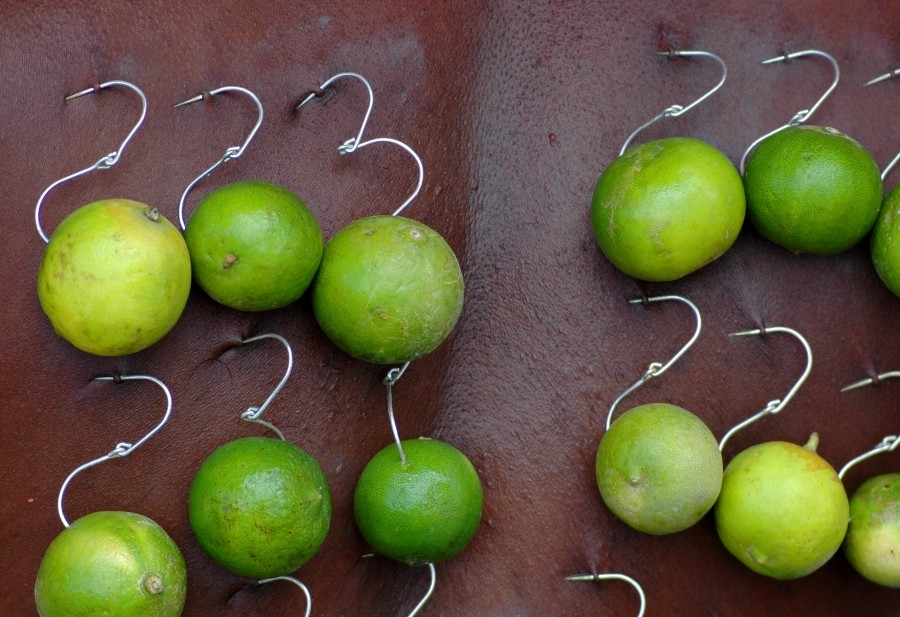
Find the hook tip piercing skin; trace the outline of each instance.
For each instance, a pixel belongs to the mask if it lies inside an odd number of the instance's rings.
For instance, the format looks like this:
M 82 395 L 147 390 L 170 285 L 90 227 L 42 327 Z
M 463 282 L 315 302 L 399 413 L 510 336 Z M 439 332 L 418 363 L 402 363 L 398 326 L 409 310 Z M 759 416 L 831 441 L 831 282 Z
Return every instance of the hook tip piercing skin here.
M 99 91 L 99 86 L 94 86 L 90 87 L 66 96 L 63 100 L 67 101 L 89 94 Z
M 198 102 L 202 100 L 206 97 L 206 93 L 202 92 L 173 106 L 175 108 L 194 103 Z

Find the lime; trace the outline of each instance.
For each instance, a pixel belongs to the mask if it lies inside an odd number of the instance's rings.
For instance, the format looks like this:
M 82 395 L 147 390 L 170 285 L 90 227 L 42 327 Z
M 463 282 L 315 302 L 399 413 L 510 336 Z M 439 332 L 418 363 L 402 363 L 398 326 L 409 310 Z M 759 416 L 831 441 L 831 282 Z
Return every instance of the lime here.
M 764 443 L 751 447 L 737 455 L 725 469 L 721 493 L 714 510 L 718 534 L 726 549 L 753 571 L 780 580 L 796 579 L 811 573 L 826 563 L 839 548 L 846 532 L 849 519 L 849 502 L 844 488 L 832 466 L 814 451 L 819 438 L 814 433 L 806 447 L 780 441 Z
M 261 181 L 244 181 L 223 186 L 206 196 L 197 207 L 186 225 L 185 238 L 190 254 L 194 277 L 200 287 L 219 303 L 242 311 L 259 311 L 283 307 L 297 300 L 309 286 L 321 260 L 323 241 L 318 223 L 302 200 L 288 189 Z
M 190 487 L 188 506 L 190 523 L 201 546 L 222 567 L 237 574 L 253 578 L 264 578 L 286 575 L 298 569 L 314 556 L 328 533 L 332 510 L 327 481 L 319 465 L 310 455 L 289 442 L 265 437 L 246 437 L 225 444 L 214 451 L 201 465 Z
M 357 525 L 364 538 L 376 552 L 411 565 L 418 565 L 446 560 L 462 551 L 474 537 L 481 519 L 483 500 L 482 488 L 477 472 L 464 454 L 445 442 L 427 439 L 401 441 L 407 461 L 403 464 L 396 444 L 389 445 L 376 454 L 364 468 L 355 491 L 354 508 Z
M 724 154 L 702 141 L 689 138 L 668 138 L 642 144 L 630 149 L 610 164 L 601 176 L 594 191 L 591 210 L 591 222 L 597 244 L 612 264 L 630 276 L 649 281 L 672 281 L 693 272 L 724 254 L 736 240 L 745 217 L 745 196 L 739 173 Z
M 312 302 L 315 315 L 324 332 L 335 344 L 350 355 L 374 363 L 401 363 L 424 356 L 443 342 L 454 326 L 461 312 L 463 300 L 463 283 L 462 274 L 454 252 L 438 233 L 422 223 L 400 216 L 374 216 L 357 220 L 340 230 L 325 246 L 322 262 L 312 287 Z
M 900 588 L 900 473 L 890 473 L 871 478 L 862 484 L 850 499 L 850 521 L 843 548 L 845 556 L 854 568 L 868 580 L 887 587 Z
M 52 541 L 42 558 L 35 584 L 35 600 L 40 617 L 92 617 L 102 615 L 115 615 L 119 617 L 176 617 L 181 615 L 185 603 L 187 574 L 184 559 L 176 544 L 160 526 L 145 516 L 128 512 L 99 511 L 87 515 L 75 521 Z
M 878 275 L 888 288 L 896 295 L 900 296 L 900 185 L 893 188 L 885 198 L 879 215 L 872 230 L 871 243 L 871 252 L 872 260 Z
M 41 305 L 58 334 L 83 351 L 102 356 L 126 355 L 145 349 L 162 338 L 177 322 L 187 302 L 191 281 L 190 259 L 184 241 L 176 228 L 155 209 L 145 204 L 127 199 L 107 199 L 83 206 L 65 218 L 55 230 L 46 246 L 38 271 L 38 294 Z
M 698 522 L 712 507 L 718 496 L 722 481 L 723 463 L 716 439 L 706 425 L 695 415 L 681 407 L 664 403 L 650 403 L 630 409 L 615 420 L 601 440 L 596 454 L 596 476 L 598 488 L 605 503 L 616 516 L 635 529 L 650 534 L 667 534 L 683 530 Z
M 761 142 L 747 160 L 744 179 L 749 218 L 761 235 L 793 252 L 827 255 L 842 252 L 857 244 L 872 228 L 881 206 L 882 183 L 877 165 L 870 154 L 858 143 L 846 135 L 832 128 L 801 125 L 782 130 Z

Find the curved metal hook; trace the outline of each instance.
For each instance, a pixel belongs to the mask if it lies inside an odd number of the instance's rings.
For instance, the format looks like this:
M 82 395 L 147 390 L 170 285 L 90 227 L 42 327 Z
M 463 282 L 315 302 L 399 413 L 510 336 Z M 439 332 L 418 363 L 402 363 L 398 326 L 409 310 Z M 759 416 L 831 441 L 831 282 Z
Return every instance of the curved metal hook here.
M 290 576 L 278 576 L 259 580 L 256 582 L 261 585 L 277 581 L 285 581 L 291 583 L 300 588 L 305 596 L 307 605 L 304 617 L 310 617 L 311 613 L 312 600 L 311 595 L 307 587 L 302 582 L 295 578 Z
M 240 418 L 245 421 L 259 424 L 275 432 L 281 440 L 285 440 L 283 433 L 273 424 L 260 418 L 268 408 L 276 396 L 281 392 L 288 380 L 292 371 L 293 365 L 293 356 L 292 349 L 288 341 L 280 335 L 272 333 L 268 333 L 246 338 L 241 341 L 241 345 L 265 339 L 275 339 L 283 344 L 287 352 L 288 361 L 286 370 L 284 375 L 278 384 L 266 399 L 260 406 L 251 406 L 241 413 Z
M 805 337 L 791 327 L 773 326 L 746 331 L 734 333 L 730 336 L 744 336 L 765 334 L 776 332 L 791 334 L 801 342 L 806 353 L 807 361 L 806 366 L 800 377 L 790 389 L 783 399 L 776 399 L 769 402 L 762 410 L 731 428 L 723 437 L 719 443 L 719 450 L 723 451 L 726 443 L 737 432 L 766 416 L 779 413 L 791 400 L 806 380 L 811 371 L 813 359 L 811 347 Z
M 598 574 L 583 574 L 567 576 L 565 580 L 577 582 L 585 581 L 598 582 L 604 580 L 620 580 L 629 583 L 638 593 L 640 600 L 640 605 L 637 617 L 643 617 L 646 606 L 646 599 L 644 591 L 641 585 L 636 580 L 629 576 L 617 573 L 602 573 Z
M 260 99 L 251 91 L 245 88 L 236 86 L 224 86 L 208 92 L 211 97 L 226 92 L 235 92 L 244 94 L 251 98 L 256 106 L 258 114 L 257 121 L 241 146 L 232 146 L 227 148 L 223 156 L 214 164 L 188 184 L 179 201 L 179 221 L 181 229 L 184 230 L 186 226 L 184 215 L 184 207 L 187 195 L 193 189 L 195 185 L 208 176 L 219 167 L 230 160 L 239 158 L 257 133 L 263 122 L 264 112 Z M 175 105 L 177 107 L 198 102 L 204 99 L 204 92 L 197 95 Z
M 900 444 L 900 436 L 888 435 L 872 449 L 852 459 L 847 463 L 843 467 L 838 474 L 839 478 L 843 479 L 844 475 L 855 465 L 865 460 L 883 452 L 889 452 L 897 449 Z M 900 371 L 890 371 L 876 375 L 871 378 L 866 378 L 852 383 L 841 389 L 841 392 L 845 392 L 866 386 L 880 384 L 882 380 L 900 377 Z
M 407 462 L 406 456 L 403 448 L 395 418 L 392 399 L 392 388 L 405 372 L 411 363 L 408 361 L 400 367 L 390 369 L 383 380 L 387 390 L 387 405 L 390 425 L 394 439 L 400 455 L 401 465 L 405 466 Z
M 316 98 L 322 96 L 323 91 L 332 85 L 338 79 L 350 77 L 361 81 L 366 88 L 369 99 L 368 107 L 357 135 L 344 141 L 338 148 L 338 152 L 343 155 L 352 153 L 361 148 L 377 143 L 389 143 L 400 147 L 412 156 L 417 166 L 419 174 L 416 187 L 411 195 L 393 212 L 391 216 L 398 216 L 418 195 L 423 185 L 424 179 L 424 166 L 420 157 L 411 147 L 400 141 L 390 138 L 377 138 L 362 142 L 362 137 L 371 114 L 374 103 L 374 95 L 370 84 L 361 74 L 350 72 L 342 72 L 331 77 L 321 84 L 318 90 L 307 95 L 294 109 L 297 110 Z
M 685 50 L 674 50 L 666 52 L 657 52 L 657 55 L 664 55 L 670 57 L 695 57 L 699 56 L 710 58 L 718 62 L 722 68 L 722 76 L 716 85 L 696 100 L 685 106 L 674 104 L 668 107 L 649 121 L 641 125 L 630 134 L 619 151 L 620 156 L 626 151 L 629 145 L 636 135 L 663 118 L 677 117 L 687 112 L 705 100 L 723 86 L 727 76 L 727 67 L 724 61 L 717 55 L 707 51 Z
M 430 583 L 427 592 L 419 602 L 409 614 L 407 617 L 415 617 L 425 605 L 433 594 L 436 586 L 436 570 L 433 563 L 426 563 L 430 571 Z
M 900 67 L 874 78 L 864 84 L 864 87 L 869 86 L 884 81 L 895 78 L 900 77 Z M 900 160 L 900 154 L 899 152 L 883 170 L 881 174 L 882 181 L 884 181 L 890 172 Z
M 45 243 L 49 242 L 49 237 L 45 234 L 40 221 L 40 213 L 43 202 L 51 190 L 64 183 L 96 170 L 104 170 L 109 169 L 115 165 L 126 147 L 143 123 L 147 112 L 147 100 L 142 90 L 130 82 L 118 80 L 113 80 L 102 83 L 95 87 L 88 88 L 64 97 L 66 101 L 97 92 L 108 87 L 119 86 L 128 88 L 135 92 L 140 98 L 142 107 L 138 121 L 129 132 L 116 150 L 104 156 L 91 166 L 62 178 L 49 185 L 40 196 L 35 207 L 34 218 L 38 233 Z
M 750 144 L 741 157 L 739 169 L 742 176 L 744 172 L 746 160 L 752 150 L 767 138 L 785 129 L 804 123 L 810 119 L 815 112 L 828 97 L 836 87 L 839 81 L 840 75 L 839 65 L 833 56 L 820 50 L 812 49 L 790 53 L 763 61 L 762 64 L 770 64 L 807 56 L 816 56 L 824 58 L 830 62 L 834 70 L 834 77 L 832 83 L 817 101 L 810 108 L 800 110 L 792 117 L 788 123 L 769 132 L 760 137 Z
M 686 298 L 678 295 L 665 295 L 646 298 L 647 303 L 666 301 L 676 301 L 683 302 L 691 308 L 696 318 L 696 325 L 694 333 L 691 337 L 667 363 L 652 362 L 646 371 L 641 377 L 614 400 L 608 412 L 606 423 L 606 431 L 610 428 L 614 411 L 621 401 L 636 390 L 650 379 L 661 375 L 671 367 L 696 341 L 702 328 L 702 320 L 699 310 L 695 304 Z M 629 303 L 634 304 L 643 303 L 643 299 L 629 299 Z
M 157 384 L 164 392 L 167 402 L 166 410 L 162 419 L 157 425 L 137 441 L 133 443 L 127 442 L 119 442 L 112 451 L 78 467 L 70 473 L 64 481 L 60 489 L 57 500 L 57 510 L 64 527 L 69 528 L 69 523 L 64 515 L 63 504 L 64 494 L 69 484 L 77 474 L 93 466 L 111 459 L 129 455 L 159 431 L 166 423 L 171 415 L 172 407 L 172 398 L 170 390 L 160 379 L 147 375 L 137 375 L 116 377 L 108 376 L 95 377 L 95 380 L 106 381 L 118 381 L 147 380 Z

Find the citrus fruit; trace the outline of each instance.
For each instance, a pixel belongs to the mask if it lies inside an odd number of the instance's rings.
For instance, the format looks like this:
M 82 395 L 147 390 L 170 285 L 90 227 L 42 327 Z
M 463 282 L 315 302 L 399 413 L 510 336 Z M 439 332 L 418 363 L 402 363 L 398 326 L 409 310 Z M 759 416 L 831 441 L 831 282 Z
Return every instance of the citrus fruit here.
M 160 526 L 145 516 L 128 512 L 99 511 L 87 515 L 75 521 L 52 541 L 42 558 L 35 584 L 35 600 L 40 617 L 89 617 L 114 614 L 118 617 L 176 617 L 181 615 L 186 596 L 186 569 L 184 559 L 176 544 Z
M 321 264 L 312 287 L 312 302 L 316 319 L 328 337 L 348 354 L 373 363 L 401 363 L 424 356 L 443 342 L 454 326 L 462 310 L 464 283 L 455 253 L 438 233 L 422 223 L 400 216 L 373 216 L 357 220 L 342 229 L 326 243 Z
M 84 205 L 64 219 L 54 231 L 44 251 L 37 277 L 38 298 L 57 333 L 81 350 L 101 356 L 125 355 L 145 349 L 162 338 L 177 322 L 187 302 L 191 281 L 190 259 L 183 239 L 177 229 L 155 209 L 145 204 L 127 199 L 107 199 Z
M 483 500 L 482 487 L 476 470 L 464 454 L 445 442 L 428 438 L 401 441 L 407 464 L 402 463 L 396 444 L 392 444 L 379 451 L 365 467 L 358 481 L 354 499 L 354 511 L 358 528 L 372 549 L 385 556 L 413 565 L 443 561 L 461 552 L 474 537 L 481 519 Z
M 650 403 L 630 409 L 615 420 L 601 440 L 596 454 L 596 476 L 598 488 L 605 503 L 616 516 L 635 529 L 650 534 L 667 534 L 683 530 L 698 522 L 712 507 L 718 496 L 722 481 L 723 461 L 716 440 L 708 428 L 697 416 L 679 406 L 663 403 Z
M 667 138 L 645 143 L 630 149 L 610 164 L 601 176 L 594 191 L 591 210 L 591 222 L 597 244 L 612 264 L 630 276 L 649 281 L 672 281 L 693 272 L 724 254 L 736 240 L 745 218 L 745 197 L 740 175 L 725 155 L 705 142 L 690 138 Z
M 218 303 L 243 311 L 259 311 L 283 307 L 297 300 L 309 286 L 321 260 L 323 245 L 322 235 L 317 221 L 300 198 L 288 189 L 261 181 L 244 181 L 223 186 L 209 194 L 200 202 L 186 225 L 185 238 L 190 254 L 194 277 L 200 287 Z
M 749 219 L 762 236 L 796 253 L 835 254 L 851 248 L 867 234 L 876 220 L 882 202 L 882 183 L 877 165 L 870 154 L 856 141 L 835 129 L 827 127 L 801 125 L 784 129 L 761 142 L 747 160 L 744 177 Z
M 855 569 L 868 580 L 887 587 L 900 588 L 900 473 L 890 473 L 871 478 L 862 484 L 850 499 L 850 522 L 843 546 L 844 554 Z
M 319 465 L 310 455 L 289 442 L 267 437 L 246 437 L 221 445 L 203 462 L 191 484 L 188 501 L 189 519 L 200 546 L 222 567 L 237 574 L 254 578 L 263 578 L 286 575 L 298 569 L 314 556 L 326 537 L 330 524 L 332 509 L 327 481 Z
M 782 441 L 769 442 L 750 447 L 737 455 L 725 469 L 721 493 L 714 510 L 718 534 L 726 549 L 753 571 L 780 580 L 795 579 L 811 573 L 826 563 L 840 547 L 848 525 L 849 505 L 844 487 L 831 465 L 815 452 L 819 437 L 815 433 L 805 447 Z
M 879 215 L 873 227 L 870 246 L 873 264 L 879 277 L 894 294 L 900 296 L 900 185 L 893 188 L 885 198 Z

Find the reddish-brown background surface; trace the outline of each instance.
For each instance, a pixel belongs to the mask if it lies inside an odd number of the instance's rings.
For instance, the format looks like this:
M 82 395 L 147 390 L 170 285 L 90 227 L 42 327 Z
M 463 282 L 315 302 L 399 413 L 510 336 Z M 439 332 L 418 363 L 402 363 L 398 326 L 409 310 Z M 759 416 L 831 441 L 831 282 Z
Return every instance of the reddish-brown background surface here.
M 234 84 L 254 89 L 268 110 L 265 124 L 243 158 L 224 167 L 193 195 L 227 182 L 256 177 L 291 187 L 307 201 L 328 236 L 358 215 L 391 212 L 407 194 L 416 176 L 404 153 L 380 146 L 339 158 L 334 148 L 356 132 L 365 101 L 363 89 L 347 81 L 332 98 L 291 114 L 299 96 L 338 70 L 360 71 L 373 83 L 377 101 L 367 136 L 394 136 L 416 147 L 426 165 L 425 189 L 407 213 L 440 231 L 457 251 L 468 283 L 464 314 L 450 339 L 432 355 L 414 363 L 394 391 L 401 434 L 438 436 L 467 452 L 480 472 L 486 493 L 483 525 L 467 552 L 438 567 L 438 588 L 423 616 L 632 615 L 637 598 L 627 586 L 567 583 L 564 575 L 585 571 L 623 571 L 640 579 L 647 590 L 649 615 L 900 615 L 900 592 L 877 587 L 857 576 L 840 555 L 803 581 L 775 582 L 749 572 L 720 546 L 710 517 L 686 532 L 666 537 L 641 536 L 611 516 L 598 497 L 591 466 L 608 404 L 654 360 L 665 360 L 690 333 L 690 313 L 676 305 L 641 308 L 625 301 L 642 293 L 685 293 L 702 309 L 706 327 L 691 353 L 628 402 L 670 401 L 696 411 L 717 434 L 785 392 L 803 367 L 802 349 L 788 336 L 731 340 L 726 333 L 760 325 L 790 325 L 807 334 L 816 356 L 811 378 L 783 414 L 747 429 L 733 440 L 726 457 L 753 443 L 774 439 L 803 441 L 814 428 L 822 434 L 821 453 L 837 467 L 899 428 L 897 383 L 841 395 L 839 386 L 877 371 L 900 368 L 896 328 L 900 302 L 877 281 L 864 246 L 831 258 L 792 256 L 745 229 L 730 254 L 699 273 L 670 284 L 641 284 L 612 269 L 594 245 L 586 216 L 593 185 L 630 130 L 673 102 L 686 103 L 719 77 L 714 62 L 666 60 L 653 53 L 671 47 L 714 50 L 729 63 L 729 81 L 713 98 L 682 118 L 659 124 L 639 138 L 693 135 L 720 147 L 735 163 L 746 145 L 816 99 L 832 77 L 827 63 L 812 60 L 766 68 L 759 61 L 784 51 L 816 47 L 834 53 L 843 71 L 841 84 L 813 120 L 851 133 L 884 165 L 900 147 L 900 81 L 863 89 L 861 83 L 900 64 L 900 5 L 889 0 L 632 2 L 292 2 L 128 3 L 72 1 L 3 3 L 0 7 L 0 181 L 2 321 L 5 334 L 2 367 L 0 546 L 0 614 L 33 616 L 32 584 L 43 550 L 61 528 L 54 505 L 59 484 L 71 469 L 152 427 L 163 407 L 154 385 L 94 382 L 100 373 L 150 373 L 168 382 L 176 401 L 171 424 L 133 456 L 89 470 L 75 480 L 65 502 L 71 518 L 102 508 L 145 513 L 166 528 L 185 552 L 190 578 L 186 616 L 302 614 L 301 596 L 287 584 L 253 590 L 215 565 L 198 547 L 187 524 L 186 493 L 195 469 L 211 450 L 228 440 L 258 431 L 235 418 L 248 405 L 260 403 L 281 376 L 284 352 L 274 343 L 234 348 L 241 336 L 278 331 L 294 343 L 295 375 L 267 416 L 321 462 L 330 482 L 335 510 L 332 529 L 320 553 L 298 573 L 314 594 L 314 615 L 406 615 L 424 591 L 427 573 L 381 559 L 359 559 L 367 549 L 352 523 L 352 491 L 365 461 L 389 441 L 382 368 L 353 360 L 334 348 L 318 329 L 307 301 L 273 313 L 238 314 L 194 292 L 180 323 L 160 344 L 132 357 L 108 359 L 85 355 L 54 335 L 36 300 L 35 275 L 43 246 L 32 224 L 33 203 L 48 184 L 114 150 L 137 113 L 136 99 L 123 89 L 64 103 L 64 95 L 101 81 L 126 78 L 144 89 L 150 102 L 147 121 L 116 168 L 66 185 L 50 195 L 42 220 L 49 231 L 78 204 L 121 195 L 152 203 L 174 221 L 182 188 L 245 134 L 254 119 L 252 106 L 236 96 L 176 110 L 171 105 L 201 90 Z M 851 491 L 867 476 L 900 466 L 896 454 L 875 459 L 846 477 Z

